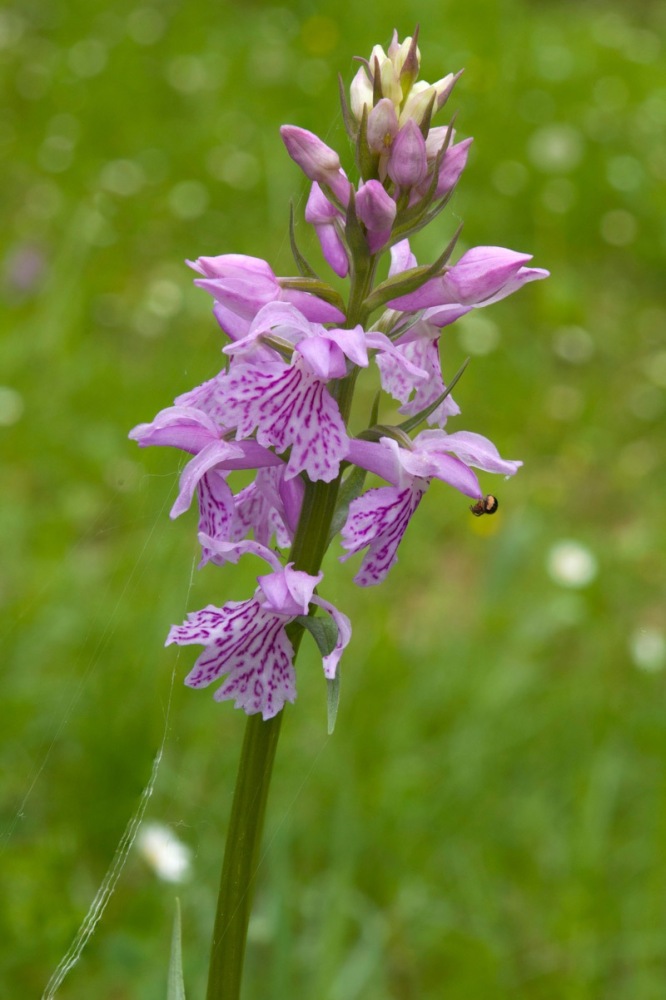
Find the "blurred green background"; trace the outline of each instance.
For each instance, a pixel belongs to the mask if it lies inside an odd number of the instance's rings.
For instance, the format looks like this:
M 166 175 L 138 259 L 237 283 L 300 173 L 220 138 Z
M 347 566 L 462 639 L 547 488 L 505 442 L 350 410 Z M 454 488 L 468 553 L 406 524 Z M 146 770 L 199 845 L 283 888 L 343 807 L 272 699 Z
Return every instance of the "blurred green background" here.
M 247 962 L 246 998 L 336 1000 L 518 1000 L 656 1000 L 666 992 L 666 756 L 664 551 L 666 338 L 664 291 L 666 146 L 665 7 L 660 3 L 405 2 L 379 17 L 372 5 L 163 2 L 23 0 L 0 10 L 3 288 L 6 309 L 0 347 L 0 535 L 2 798 L 0 995 L 37 998 L 91 903 L 165 736 L 165 752 L 146 818 L 169 826 L 192 851 L 191 877 L 178 887 L 159 879 L 135 848 L 93 940 L 58 994 L 65 1000 L 163 998 L 175 894 L 182 898 L 187 996 L 202 997 L 221 852 L 244 720 L 241 714 L 181 685 L 197 651 L 162 649 L 168 626 L 203 604 L 250 596 L 254 566 L 196 571 L 195 511 L 174 524 L 168 520 L 183 456 L 167 450 L 138 451 L 126 432 L 219 368 L 221 337 L 183 259 L 234 251 L 266 257 L 279 275 L 293 273 L 286 231 L 290 196 L 302 213 L 307 184 L 282 149 L 277 126 L 286 121 L 313 129 L 350 158 L 338 110 L 336 74 L 351 82 L 354 56 L 421 24 L 422 75 L 427 81 L 466 67 L 451 102 L 460 136 L 477 137 L 451 209 L 415 245 L 422 262 L 434 258 L 464 218 L 461 247 L 495 243 L 530 253 L 553 277 L 444 331 L 445 372 L 450 376 L 469 353 L 473 360 L 455 394 L 464 414 L 449 427 L 483 432 L 525 466 L 513 481 L 483 480 L 502 500 L 496 519 L 472 519 L 465 499 L 438 483 L 426 497 L 385 586 L 362 592 L 351 584 L 353 567 L 328 557 L 326 595 L 354 618 L 336 733 L 327 739 L 324 686 L 316 655 L 303 643 L 297 704 L 287 712 L 277 763 Z M 301 223 L 298 236 L 319 262 L 316 246 Z

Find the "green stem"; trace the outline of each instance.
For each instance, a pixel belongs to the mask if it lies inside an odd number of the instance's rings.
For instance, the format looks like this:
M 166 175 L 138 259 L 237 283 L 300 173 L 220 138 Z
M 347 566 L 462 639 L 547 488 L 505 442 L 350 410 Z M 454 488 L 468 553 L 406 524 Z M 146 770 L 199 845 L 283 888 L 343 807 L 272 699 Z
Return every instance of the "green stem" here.
M 247 722 L 228 828 L 211 952 L 207 1000 L 239 1000 L 248 927 L 267 800 L 282 717 L 281 713 L 265 722 L 259 714 L 250 716 Z M 339 477 L 332 482 L 307 482 L 299 522 L 289 557 L 295 568 L 313 575 L 318 573 L 326 550 L 340 483 Z M 365 320 L 363 303 L 369 293 L 375 270 L 375 259 L 367 256 L 357 259 L 351 283 L 347 323 L 350 328 Z M 337 384 L 334 391 L 345 425 L 349 416 L 356 376 L 354 372 Z M 296 656 L 303 632 L 303 626 L 292 623 L 287 630 Z
M 245 948 L 266 805 L 282 717 L 281 713 L 265 722 L 260 715 L 251 715 L 247 721 L 227 835 L 210 959 L 207 1000 L 239 1000 Z M 309 482 L 306 486 L 300 520 L 289 557 L 297 567 L 315 576 L 318 571 L 325 551 L 340 480 L 332 483 Z M 287 630 L 296 655 L 303 632 L 302 626 L 292 623 Z
M 248 716 L 228 830 L 211 952 L 207 1000 L 236 1000 L 240 993 L 244 956 L 260 842 L 272 770 L 282 718 L 280 714 L 265 722 L 260 715 Z

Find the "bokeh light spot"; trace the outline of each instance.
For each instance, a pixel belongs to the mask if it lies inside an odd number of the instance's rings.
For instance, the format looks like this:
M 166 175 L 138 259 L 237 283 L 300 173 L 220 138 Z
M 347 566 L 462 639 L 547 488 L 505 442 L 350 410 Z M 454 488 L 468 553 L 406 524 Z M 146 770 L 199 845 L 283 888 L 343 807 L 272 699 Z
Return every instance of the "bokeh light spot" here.
M 201 181 L 183 181 L 175 185 L 171 190 L 168 197 L 169 208 L 176 217 L 183 219 L 193 219 L 202 215 L 209 204 L 209 194 L 207 188 Z
M 554 419 L 565 422 L 577 419 L 584 409 L 585 399 L 582 393 L 578 388 L 564 384 L 556 384 L 549 388 L 544 399 L 545 411 Z
M 576 186 L 572 181 L 567 178 L 553 178 L 544 185 L 541 194 L 541 200 L 545 207 L 550 211 L 557 214 L 564 214 L 570 210 L 576 202 L 578 191 Z
M 561 44 L 547 44 L 538 46 L 535 53 L 535 67 L 538 73 L 542 78 L 553 81 L 566 80 L 574 71 L 574 56 L 571 48 Z
M 600 224 L 600 233 L 605 242 L 618 247 L 627 246 L 637 238 L 638 226 L 635 216 L 623 208 L 607 212 L 602 216 Z
M 644 369 L 647 376 L 653 383 L 661 388 L 666 389 L 666 350 L 659 350 L 645 359 L 644 365 Z
M 618 470 L 621 475 L 626 475 L 638 479 L 650 474 L 655 468 L 658 462 L 658 457 L 654 447 L 649 440 L 642 438 L 631 442 L 622 448 L 618 457 Z
M 548 553 L 547 560 L 547 571 L 553 581 L 564 587 L 581 588 L 590 584 L 596 576 L 598 570 L 596 557 L 589 549 L 577 541 L 573 540 L 563 540 L 552 546 Z
M 545 126 L 535 131 L 529 139 L 527 149 L 529 157 L 536 167 L 546 172 L 567 172 L 573 170 L 580 162 L 583 156 L 584 146 L 583 136 L 579 130 L 568 124 L 560 123 Z
M 70 68 L 76 75 L 82 78 L 90 78 L 100 74 L 107 64 L 107 46 L 97 38 L 86 38 L 75 44 L 69 51 L 67 61 Z
M 122 159 L 108 162 L 102 169 L 99 182 L 102 187 L 113 194 L 127 197 L 139 193 L 145 182 L 145 175 L 141 167 L 133 161 Z
M 163 318 L 170 318 L 178 312 L 183 302 L 183 292 L 180 285 L 169 279 L 160 278 L 153 280 L 149 286 L 146 298 L 146 307 L 154 314 Z
M 162 36 L 165 30 L 166 24 L 164 17 L 159 11 L 152 7 L 139 7 L 129 14 L 127 22 L 127 32 L 131 39 L 138 44 L 144 46 L 154 45 Z
M 529 176 L 529 172 L 523 163 L 513 160 L 506 160 L 500 162 L 494 169 L 492 173 L 492 182 L 499 193 L 508 196 L 514 196 L 522 191 L 526 186 Z
M 12 49 L 20 40 L 24 31 L 24 22 L 17 12 L 7 9 L 0 11 L 0 49 Z
M 609 182 L 617 191 L 632 191 L 639 188 L 645 177 L 644 170 L 641 164 L 635 157 L 625 155 L 611 158 L 606 165 L 606 172 Z
M 572 364 L 582 364 L 590 360 L 595 351 L 594 339 L 588 331 L 578 326 L 572 325 L 570 326 L 563 326 L 556 330 L 553 336 L 553 350 L 558 357 Z
M 249 190 L 256 186 L 260 177 L 260 167 L 258 159 L 252 154 L 239 149 L 219 146 L 211 150 L 206 157 L 206 166 L 209 174 L 217 180 L 221 181 L 238 190 Z
M 649 421 L 657 419 L 663 413 L 665 400 L 663 391 L 648 383 L 641 383 L 629 391 L 626 402 L 628 411 L 640 420 Z
M 501 338 L 499 328 L 495 322 L 482 316 L 469 314 L 458 320 L 458 341 L 463 351 L 472 355 L 484 355 L 490 353 L 498 347 Z
M 70 138 L 60 135 L 53 135 L 47 137 L 42 144 L 38 154 L 38 161 L 41 167 L 51 173 L 60 173 L 68 169 L 73 160 L 74 152 L 74 143 Z
M 30 187 L 26 193 L 25 202 L 25 211 L 33 218 L 47 220 L 54 217 L 60 209 L 63 203 L 63 193 L 56 183 L 49 180 L 44 180 Z
M 0 426 L 8 427 L 14 425 L 19 421 L 24 411 L 24 403 L 22 395 L 16 390 L 7 386 L 0 386 Z
M 170 61 L 166 69 L 167 80 L 174 89 L 184 94 L 194 94 L 205 89 L 209 86 L 209 79 L 206 67 L 202 59 L 196 56 L 186 55 L 179 55 Z
M 661 671 L 666 665 L 666 639 L 662 630 L 652 627 L 638 628 L 632 633 L 629 639 L 629 651 L 635 666 L 644 671 L 650 673 Z
M 160 880 L 172 883 L 179 883 L 184 881 L 188 878 L 191 868 L 191 849 L 177 838 L 173 832 L 166 826 L 160 823 L 149 823 L 142 826 L 137 837 L 136 843 L 138 851 Z

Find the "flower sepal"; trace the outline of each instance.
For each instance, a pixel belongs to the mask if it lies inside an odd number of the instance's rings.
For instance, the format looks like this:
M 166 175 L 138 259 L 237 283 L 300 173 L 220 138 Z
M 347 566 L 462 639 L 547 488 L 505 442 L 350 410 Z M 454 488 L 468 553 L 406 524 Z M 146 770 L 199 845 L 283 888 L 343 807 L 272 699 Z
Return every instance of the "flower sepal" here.
M 377 286 L 365 301 L 365 306 L 369 313 L 389 303 L 415 293 L 424 285 L 434 278 L 443 276 L 449 269 L 446 264 L 452 253 L 462 228 L 460 225 L 443 253 L 430 265 L 421 265 L 406 269 L 396 274 L 391 275 Z M 407 288 L 411 291 L 401 291 Z
M 339 292 L 326 282 L 318 278 L 302 276 L 298 277 L 282 277 L 278 279 L 281 288 L 290 292 L 289 301 L 299 307 L 299 293 L 306 297 L 314 296 L 331 306 L 340 313 L 344 320 L 345 314 L 345 304 Z M 335 321 L 331 319 L 322 322 Z

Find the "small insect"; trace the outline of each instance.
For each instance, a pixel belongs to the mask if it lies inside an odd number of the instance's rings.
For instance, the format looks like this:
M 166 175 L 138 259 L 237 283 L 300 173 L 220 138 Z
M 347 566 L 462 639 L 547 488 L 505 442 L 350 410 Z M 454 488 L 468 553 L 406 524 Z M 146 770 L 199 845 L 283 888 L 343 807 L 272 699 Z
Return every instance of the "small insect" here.
M 479 500 L 469 508 L 472 514 L 478 517 L 484 514 L 494 514 L 497 510 L 499 505 L 496 497 L 490 494 Z

